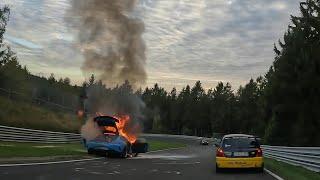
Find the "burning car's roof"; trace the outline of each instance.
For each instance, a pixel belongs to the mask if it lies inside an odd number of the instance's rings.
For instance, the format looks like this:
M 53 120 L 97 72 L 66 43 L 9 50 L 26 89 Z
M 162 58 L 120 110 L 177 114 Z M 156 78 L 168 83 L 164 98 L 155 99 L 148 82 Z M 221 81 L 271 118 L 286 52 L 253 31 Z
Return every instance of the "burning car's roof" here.
M 118 124 L 119 120 L 111 116 L 97 116 L 99 117 L 95 117 L 94 120 L 98 125 L 99 126 L 108 126 L 117 127 L 116 124 L 117 122 Z

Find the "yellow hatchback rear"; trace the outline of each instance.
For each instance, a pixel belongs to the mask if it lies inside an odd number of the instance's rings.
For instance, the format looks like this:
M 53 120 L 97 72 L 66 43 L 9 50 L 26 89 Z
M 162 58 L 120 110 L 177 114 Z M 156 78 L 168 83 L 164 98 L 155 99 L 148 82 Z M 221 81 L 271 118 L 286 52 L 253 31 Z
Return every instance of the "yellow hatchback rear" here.
M 257 137 L 251 135 L 239 134 L 231 134 L 223 137 L 221 143 L 217 145 L 216 156 L 216 171 L 219 172 L 223 168 L 255 168 L 261 172 L 263 172 L 263 167 L 264 167 L 262 151 L 260 147 L 260 144 Z

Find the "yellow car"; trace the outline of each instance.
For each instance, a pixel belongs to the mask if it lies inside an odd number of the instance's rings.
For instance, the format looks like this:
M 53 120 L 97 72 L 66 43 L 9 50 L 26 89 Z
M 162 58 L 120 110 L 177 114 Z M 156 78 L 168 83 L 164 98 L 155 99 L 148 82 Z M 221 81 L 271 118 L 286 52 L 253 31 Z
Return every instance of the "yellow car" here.
M 216 144 L 217 149 L 216 152 L 216 172 L 220 172 L 222 168 L 256 168 L 259 172 L 263 172 L 264 164 L 263 159 L 263 155 L 258 138 L 254 136 L 250 135 L 240 134 L 230 134 L 224 136 L 219 144 Z

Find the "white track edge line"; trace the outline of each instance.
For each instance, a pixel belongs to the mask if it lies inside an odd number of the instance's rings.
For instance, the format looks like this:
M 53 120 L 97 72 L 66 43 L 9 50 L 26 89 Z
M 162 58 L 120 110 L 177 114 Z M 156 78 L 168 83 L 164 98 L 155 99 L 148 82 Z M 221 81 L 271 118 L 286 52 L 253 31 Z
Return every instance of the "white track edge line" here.
M 282 178 L 276 174 L 265 168 L 264 167 L 264 171 L 265 171 L 273 177 L 278 180 L 285 180 Z
M 105 157 L 98 157 L 100 158 L 96 158 L 82 159 L 74 160 L 62 161 L 58 161 L 46 162 L 30 163 L 26 163 L 10 164 L 0 164 L 0 167 L 7 167 L 22 166 L 26 166 L 39 165 L 43 165 L 58 164 L 67 163 L 78 162 L 89 161 L 102 159 Z

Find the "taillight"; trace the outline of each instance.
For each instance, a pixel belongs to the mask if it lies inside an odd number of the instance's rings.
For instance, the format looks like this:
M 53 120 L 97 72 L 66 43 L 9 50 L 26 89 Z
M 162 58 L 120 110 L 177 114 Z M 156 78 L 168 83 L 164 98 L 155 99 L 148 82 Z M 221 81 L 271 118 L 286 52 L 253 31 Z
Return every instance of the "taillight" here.
M 220 148 L 218 148 L 216 152 L 216 157 L 224 157 L 224 151 Z
M 256 151 L 256 157 L 262 157 L 263 155 L 262 149 L 260 148 L 259 147 Z

